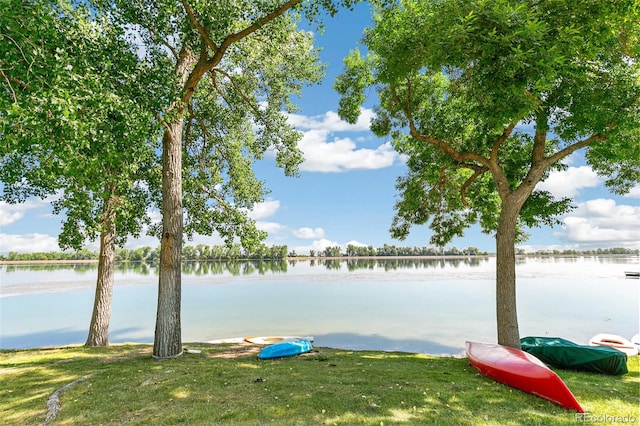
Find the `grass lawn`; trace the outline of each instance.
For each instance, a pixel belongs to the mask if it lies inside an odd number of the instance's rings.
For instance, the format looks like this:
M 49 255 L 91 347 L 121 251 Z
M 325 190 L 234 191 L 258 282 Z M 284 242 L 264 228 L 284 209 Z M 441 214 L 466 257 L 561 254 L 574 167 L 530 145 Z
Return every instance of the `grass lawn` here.
M 317 348 L 311 353 L 291 358 L 263 361 L 256 358 L 259 347 L 251 345 L 213 345 L 197 343 L 184 346 L 202 351 L 163 361 L 152 361 L 150 345 L 116 345 L 106 348 L 71 347 L 15 351 L 0 351 L 0 425 L 41 425 L 47 417 L 47 400 L 59 389 L 79 379 L 83 379 L 59 393 L 60 411 L 50 424 L 55 425 L 186 424 L 277 425 L 571 425 L 583 423 L 618 424 L 640 424 L 640 356 L 630 357 L 628 363 L 629 373 L 623 376 L 613 376 L 557 370 L 588 414 L 582 415 L 567 411 L 544 400 L 508 387 L 478 375 L 469 365 L 467 359 L 428 356 L 419 354 L 344 350 Z

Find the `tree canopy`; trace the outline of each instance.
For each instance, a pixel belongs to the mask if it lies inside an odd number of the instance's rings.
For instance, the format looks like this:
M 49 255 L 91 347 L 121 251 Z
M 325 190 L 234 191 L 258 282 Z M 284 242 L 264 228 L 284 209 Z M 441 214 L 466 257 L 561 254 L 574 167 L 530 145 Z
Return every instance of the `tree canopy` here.
M 155 151 L 159 130 L 154 126 L 151 108 L 137 94 L 139 78 L 150 70 L 137 65 L 137 58 L 125 42 L 121 30 L 91 16 L 88 10 L 60 1 L 23 2 L 12 0 L 2 4 L 0 13 L 3 29 L 0 41 L 4 53 L 1 66 L 3 95 L 0 99 L 0 130 L 2 137 L 2 149 L 0 153 L 0 177 L 4 185 L 2 199 L 9 202 L 20 202 L 30 196 L 51 197 L 55 213 L 64 213 L 59 241 L 62 248 L 80 249 L 89 240 L 95 240 L 103 229 L 106 203 L 111 196 L 119 200 L 111 206 L 118 229 L 118 241 L 123 244 L 129 234 L 138 235 L 149 221 L 147 210 L 151 203 L 150 192 L 159 176 Z
M 606 183 L 613 192 L 623 193 L 640 180 L 640 2 L 627 0 L 613 2 L 589 1 L 433 0 L 429 1 L 403 0 L 389 6 L 377 5 L 374 27 L 366 30 L 364 40 L 368 53 L 352 52 L 345 62 L 345 71 L 334 84 L 342 96 L 339 112 L 344 119 L 354 122 L 368 87 L 376 86 L 380 100 L 371 127 L 378 135 L 391 135 L 395 149 L 407 157 L 407 174 L 397 181 L 398 197 L 391 235 L 403 239 L 414 224 L 428 224 L 433 231 L 432 244 L 444 245 L 475 222 L 486 232 L 496 234 L 498 271 L 497 282 L 498 330 L 499 342 L 518 347 L 515 288 L 514 243 L 524 239 L 523 228 L 552 224 L 572 207 L 571 199 L 556 199 L 549 193 L 535 188 L 552 170 L 565 167 L 564 159 L 583 148 L 588 164 L 598 173 L 606 177 Z

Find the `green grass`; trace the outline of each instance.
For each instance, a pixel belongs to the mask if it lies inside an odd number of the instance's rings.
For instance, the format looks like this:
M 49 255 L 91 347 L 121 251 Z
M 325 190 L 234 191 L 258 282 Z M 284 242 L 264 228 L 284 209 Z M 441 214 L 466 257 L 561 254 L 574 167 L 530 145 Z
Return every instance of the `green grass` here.
M 258 346 L 191 344 L 189 348 L 202 350 L 199 354 L 186 353 L 179 358 L 163 361 L 152 361 L 150 345 L 117 345 L 100 349 L 79 347 L 0 352 L 0 425 L 40 425 L 46 419 L 46 400 L 59 388 L 89 374 L 89 378 L 72 386 L 60 395 L 61 410 L 51 425 L 183 424 L 288 425 L 571 425 L 599 420 L 640 422 L 640 357 L 629 357 L 629 374 L 618 377 L 557 370 L 591 418 L 583 418 L 541 399 L 508 387 L 478 375 L 469 365 L 467 359 L 434 357 L 419 354 L 340 350 L 317 348 L 310 354 L 286 359 L 262 361 L 256 358 Z

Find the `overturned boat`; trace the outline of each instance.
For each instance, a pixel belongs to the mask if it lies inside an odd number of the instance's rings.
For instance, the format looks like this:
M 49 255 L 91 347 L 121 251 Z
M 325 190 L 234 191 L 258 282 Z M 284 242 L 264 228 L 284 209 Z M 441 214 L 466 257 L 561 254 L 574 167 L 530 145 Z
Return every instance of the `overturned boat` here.
M 622 375 L 627 373 L 627 355 L 623 352 L 607 346 L 594 346 L 580 345 L 565 339 L 557 337 L 526 337 L 521 339 L 522 350 L 535 356 L 549 366 L 558 368 L 614 375 Z
M 526 352 L 502 345 L 471 342 L 466 342 L 466 352 L 470 363 L 480 374 L 502 383 L 547 400 L 566 409 L 583 413 L 584 411 L 572 393 L 561 378 L 536 357 Z

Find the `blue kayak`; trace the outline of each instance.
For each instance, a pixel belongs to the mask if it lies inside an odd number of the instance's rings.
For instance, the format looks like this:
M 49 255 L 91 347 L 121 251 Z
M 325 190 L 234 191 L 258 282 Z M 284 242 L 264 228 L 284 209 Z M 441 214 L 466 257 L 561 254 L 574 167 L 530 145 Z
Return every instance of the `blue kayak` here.
M 270 359 L 294 356 L 311 351 L 312 349 L 311 341 L 302 339 L 298 340 L 282 342 L 265 347 L 258 355 L 258 359 Z

